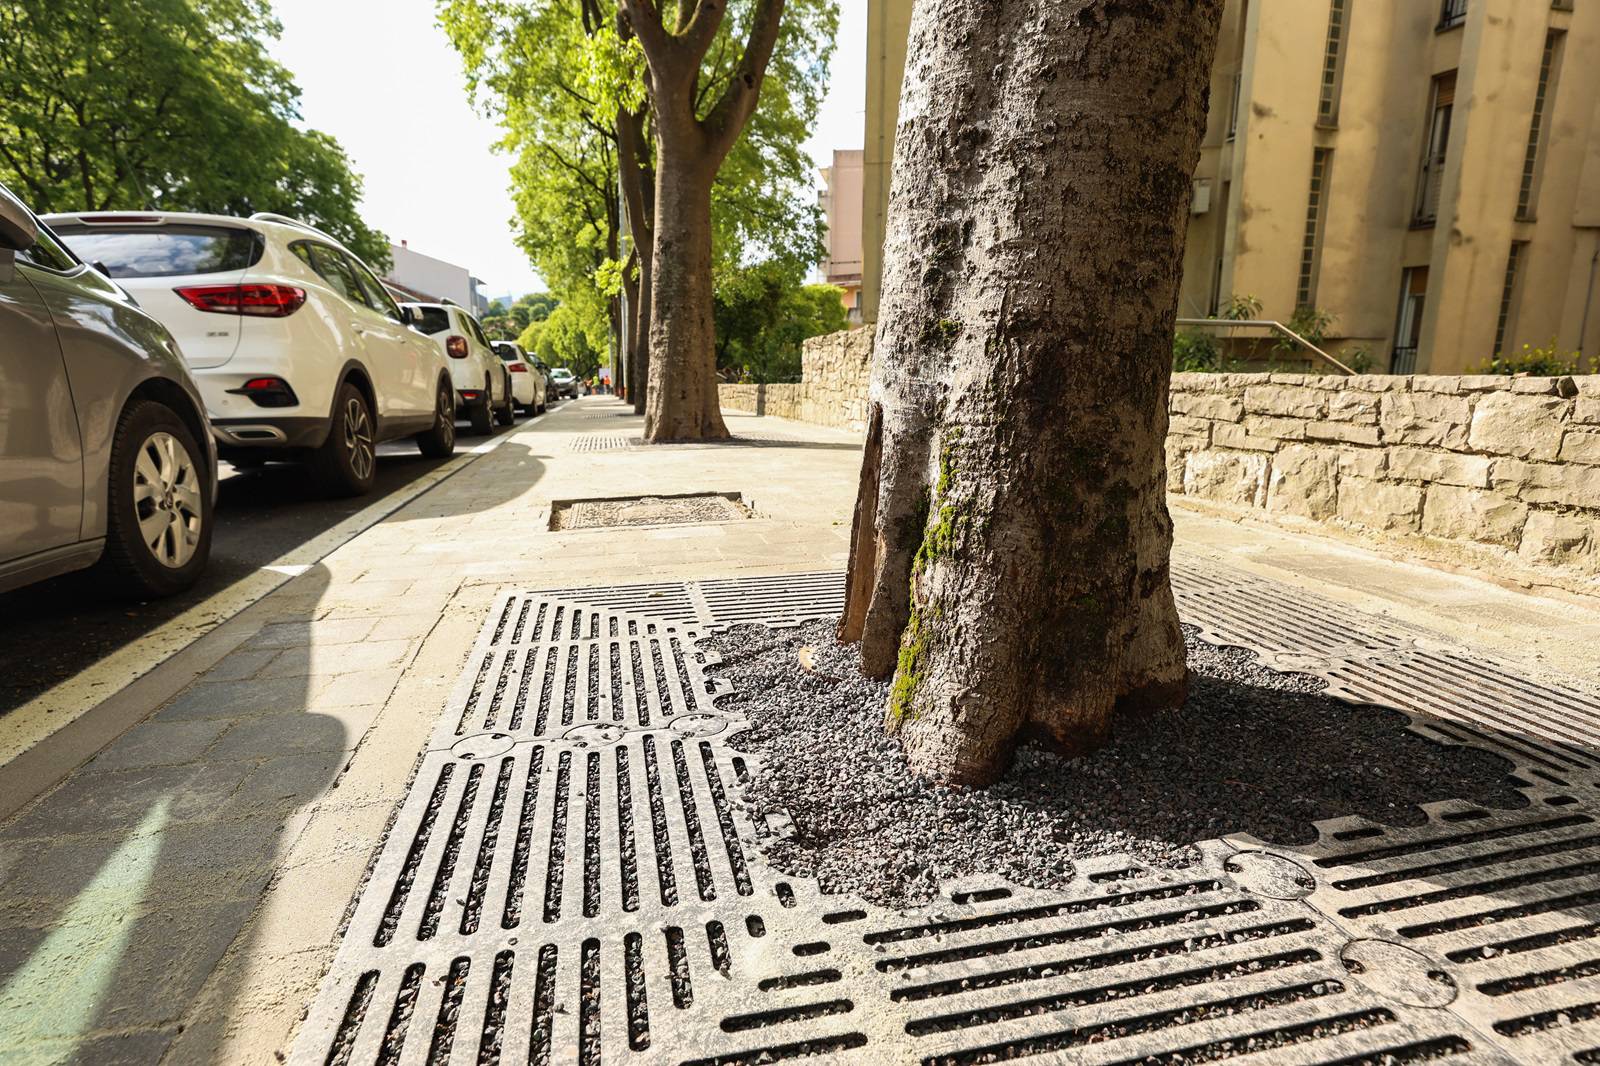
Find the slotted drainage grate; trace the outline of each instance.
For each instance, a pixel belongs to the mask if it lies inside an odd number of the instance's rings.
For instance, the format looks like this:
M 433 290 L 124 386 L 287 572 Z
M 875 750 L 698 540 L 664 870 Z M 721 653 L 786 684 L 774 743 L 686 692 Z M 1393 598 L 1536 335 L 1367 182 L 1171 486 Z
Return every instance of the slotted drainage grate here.
M 1494 747 L 1516 762 L 1528 807 L 1504 812 L 1453 802 L 1431 805 L 1426 825 L 1395 828 L 1352 817 L 1325 823 L 1315 845 L 1269 848 L 1247 837 L 1205 843 L 1195 868 L 1156 872 L 1119 859 L 1084 861 L 1068 891 L 1042 893 L 983 878 L 949 886 L 935 905 L 896 915 L 768 869 L 736 791 L 753 768 L 729 742 L 738 718 L 718 708 L 698 633 L 731 622 L 825 616 L 839 609 L 837 573 L 511 594 L 498 604 L 473 651 L 293 1052 L 301 1063 L 581 1063 L 640 1061 L 736 1066 L 811 1057 L 830 1062 L 968 1064 L 1032 1056 L 1093 1063 L 1192 1063 L 1249 1055 L 1270 1062 L 1600 1062 L 1600 798 L 1591 754 L 1577 744 L 1484 735 L 1460 724 L 1419 719 L 1418 728 L 1441 741 Z M 1322 656 L 1326 676 L 1345 670 L 1352 686 L 1387 678 L 1402 698 L 1454 707 L 1454 693 L 1528 701 L 1559 728 L 1592 727 L 1584 695 L 1531 684 L 1484 691 L 1464 660 L 1439 652 L 1425 689 L 1410 675 L 1385 673 L 1426 638 L 1252 579 L 1190 571 L 1179 578 L 1185 615 L 1229 643 L 1279 617 L 1268 653 Z M 1335 646 L 1296 634 L 1342 634 Z
M 567 450 L 575 453 L 623 450 L 633 447 L 629 436 L 621 434 L 581 434 L 571 438 L 568 443 Z
M 553 501 L 549 527 L 553 531 L 585 529 L 719 523 L 749 518 L 754 513 L 744 503 L 739 493 L 700 493 L 695 494 L 660 496 L 641 496 Z

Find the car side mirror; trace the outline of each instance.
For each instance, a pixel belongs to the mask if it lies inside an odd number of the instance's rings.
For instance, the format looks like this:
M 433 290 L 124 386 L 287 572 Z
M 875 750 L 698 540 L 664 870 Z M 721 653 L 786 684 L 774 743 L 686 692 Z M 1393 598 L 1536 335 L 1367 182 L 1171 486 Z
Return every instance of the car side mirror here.
M 4 187 L 0 185 L 0 247 L 11 252 L 26 251 L 37 242 L 38 225 L 26 207 Z
M 414 311 L 411 307 L 404 305 L 399 305 L 402 325 L 410 326 L 414 325 L 416 320 Z

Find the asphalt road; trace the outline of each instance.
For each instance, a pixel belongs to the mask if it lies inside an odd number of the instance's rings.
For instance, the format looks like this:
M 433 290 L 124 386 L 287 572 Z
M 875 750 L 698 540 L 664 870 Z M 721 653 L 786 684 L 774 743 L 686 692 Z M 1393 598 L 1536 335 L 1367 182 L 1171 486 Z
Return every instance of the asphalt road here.
M 113 598 L 96 586 L 92 570 L 72 574 L 0 595 L 0 715 L 11 710 L 276 559 L 427 473 L 445 461 L 423 458 L 408 440 L 380 446 L 376 488 L 364 497 L 333 500 L 318 498 L 297 466 L 276 464 L 244 473 L 223 465 L 210 562 L 204 576 L 190 592 L 169 599 L 147 602 Z M 461 437 L 460 446 L 471 446 L 486 438 Z

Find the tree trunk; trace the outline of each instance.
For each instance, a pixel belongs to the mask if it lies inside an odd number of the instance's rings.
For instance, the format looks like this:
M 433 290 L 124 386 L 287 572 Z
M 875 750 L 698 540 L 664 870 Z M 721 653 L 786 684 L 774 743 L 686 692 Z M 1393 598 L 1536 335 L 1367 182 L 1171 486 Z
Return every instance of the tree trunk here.
M 641 252 L 637 284 L 637 319 L 636 330 L 631 338 L 629 370 L 633 391 L 630 395 L 636 415 L 644 415 L 646 408 L 651 370 L 650 346 L 649 339 L 652 320 L 652 272 L 653 256 Z
M 1163 448 L 1173 332 L 1188 208 L 1222 0 L 916 0 L 897 136 L 867 452 L 856 516 L 841 640 L 860 640 L 861 667 L 872 677 L 894 674 L 886 725 L 900 734 L 914 769 L 956 784 L 986 785 L 1004 772 L 1018 743 L 1030 739 L 1071 754 L 1104 742 L 1117 712 L 1176 707 L 1187 693 L 1184 649 L 1169 581 L 1171 526 L 1165 503 Z
M 671 150 L 663 139 L 657 170 L 654 262 L 649 343 L 651 366 L 643 439 L 651 443 L 679 440 L 721 440 L 730 436 L 721 416 L 715 371 L 712 273 L 711 184 L 715 171 L 692 153 Z
M 637 270 L 637 279 L 630 290 L 630 305 L 635 321 L 630 330 L 627 373 L 630 383 L 630 397 L 636 415 L 645 415 L 650 373 L 649 341 L 654 243 L 654 171 L 647 158 L 648 144 L 645 128 L 646 111 L 619 110 L 616 124 L 620 181 Z
M 696 86 L 702 63 L 727 14 L 723 0 L 680 0 L 674 5 L 676 29 L 669 31 L 661 19 L 667 10 L 652 0 L 618 0 L 618 9 L 628 32 L 636 36 L 647 60 L 649 97 L 657 134 L 654 263 L 650 321 L 650 377 L 643 438 L 648 442 L 727 439 L 729 434 L 720 414 L 715 369 L 711 241 L 711 188 L 722 163 L 754 111 L 779 32 L 785 0 L 751 0 L 746 41 L 733 75 L 705 115 L 698 114 Z

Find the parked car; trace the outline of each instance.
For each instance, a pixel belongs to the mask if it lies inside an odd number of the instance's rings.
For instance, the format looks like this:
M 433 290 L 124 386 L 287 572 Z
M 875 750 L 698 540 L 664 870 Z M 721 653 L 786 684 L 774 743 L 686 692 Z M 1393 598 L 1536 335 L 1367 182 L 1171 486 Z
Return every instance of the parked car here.
M 412 314 L 397 304 L 370 269 L 332 237 L 283 215 L 258 214 L 246 219 L 217 215 L 157 212 L 48 215 L 47 220 L 82 260 L 100 265 L 174 334 L 200 389 L 222 457 L 243 466 L 282 459 L 306 462 L 320 488 L 332 495 L 361 495 L 374 485 L 378 443 L 411 436 L 425 456 L 445 457 L 455 450 L 455 395 L 445 361 L 434 345 L 412 328 Z
M 420 331 L 432 338 L 439 350 L 445 354 L 460 406 L 466 413 L 475 433 L 488 435 L 492 430 L 492 421 L 508 426 L 515 421 L 509 374 L 504 367 L 479 323 L 459 306 L 451 304 L 410 303 L 405 305 L 412 311 Z
M 167 596 L 192 586 L 208 564 L 216 490 L 216 455 L 201 396 L 170 333 L 113 283 L 83 263 L 0 184 L 0 591 L 97 564 L 116 588 L 140 596 Z
M 543 413 L 547 405 L 547 383 L 544 375 L 533 367 L 520 345 L 509 341 L 497 341 L 492 344 L 493 349 L 501 359 L 511 378 L 513 401 L 529 414 Z
M 553 372 L 551 368 L 536 356 L 529 353 L 527 357 L 532 367 L 543 377 L 546 387 L 547 401 L 558 398 L 556 389 L 553 382 Z
M 558 367 L 552 370 L 551 383 L 559 396 L 571 399 L 577 398 L 579 385 L 576 378 L 568 368 Z

